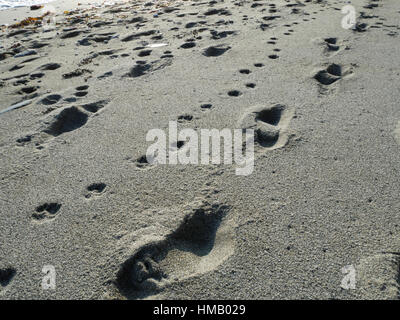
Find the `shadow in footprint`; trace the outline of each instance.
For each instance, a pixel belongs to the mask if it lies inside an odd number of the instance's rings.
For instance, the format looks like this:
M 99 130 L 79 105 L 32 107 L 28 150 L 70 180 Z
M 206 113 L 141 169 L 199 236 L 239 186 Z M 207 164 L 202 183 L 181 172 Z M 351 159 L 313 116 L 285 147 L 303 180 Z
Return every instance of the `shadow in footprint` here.
M 242 117 L 239 121 L 239 125 L 244 129 L 253 129 L 255 134 L 255 143 L 264 148 L 273 149 L 284 146 L 287 142 L 288 138 L 286 131 L 289 122 L 294 113 L 285 106 L 280 104 L 276 104 L 268 107 L 262 106 L 255 106 L 249 109 Z
M 207 103 L 205 104 L 200 105 L 200 108 L 204 110 L 205 109 L 211 109 L 212 108 L 212 104 Z
M 249 74 L 252 72 L 248 69 L 241 69 L 238 71 L 242 74 Z
M 216 40 L 220 39 L 225 38 L 230 35 L 234 35 L 238 33 L 235 31 L 223 31 L 219 32 L 215 30 L 211 30 L 210 32 L 211 36 L 212 39 Z
M 205 49 L 204 48 L 203 54 L 204 56 L 209 57 L 215 57 L 223 55 L 223 54 L 231 48 L 230 46 L 219 45 L 217 46 L 212 46 Z
M 282 113 L 283 108 L 281 105 L 277 105 L 276 107 L 268 109 L 261 110 L 261 111 L 257 113 L 256 117 L 256 121 L 261 121 L 268 124 L 276 126 L 280 121 Z
M 92 113 L 96 113 L 97 112 L 101 109 L 105 107 L 109 102 L 109 100 L 101 100 L 96 102 L 90 103 L 89 103 L 82 105 L 82 108 L 87 111 Z
M 47 129 L 43 131 L 53 136 L 58 136 L 64 133 L 72 131 L 81 127 L 86 124 L 88 119 L 88 115 L 80 110 L 76 107 L 71 107 L 63 110 L 57 115 L 54 118 L 52 122 Z
M 183 44 L 180 46 L 180 47 L 184 49 L 187 49 L 192 48 L 196 46 L 196 43 L 194 42 L 187 42 Z
M 55 218 L 62 205 L 54 202 L 55 203 L 46 203 L 41 205 L 36 208 L 36 212 L 32 213 L 32 218 L 36 220 L 41 221 L 47 220 Z
M 85 91 L 77 91 L 74 95 L 77 97 L 83 97 L 87 95 L 89 93 Z
M 340 65 L 336 64 L 330 64 L 326 69 L 318 71 L 316 75 L 314 77 L 320 84 L 325 85 L 330 85 L 339 80 L 342 78 L 342 68 Z
M 8 267 L 0 269 L 0 283 L 1 287 L 6 287 L 12 280 L 16 274 L 16 270 L 13 268 L 11 267 Z
M 104 183 L 96 183 L 89 185 L 87 188 L 88 191 L 91 192 L 95 192 L 99 193 L 103 192 L 106 186 L 106 184 Z
M 39 103 L 45 105 L 51 105 L 55 104 L 61 100 L 62 98 L 62 96 L 58 94 L 51 94 L 53 95 L 49 95 L 42 99 Z
M 228 96 L 234 97 L 238 97 L 242 95 L 242 93 L 240 91 L 236 90 L 231 90 L 227 92 Z

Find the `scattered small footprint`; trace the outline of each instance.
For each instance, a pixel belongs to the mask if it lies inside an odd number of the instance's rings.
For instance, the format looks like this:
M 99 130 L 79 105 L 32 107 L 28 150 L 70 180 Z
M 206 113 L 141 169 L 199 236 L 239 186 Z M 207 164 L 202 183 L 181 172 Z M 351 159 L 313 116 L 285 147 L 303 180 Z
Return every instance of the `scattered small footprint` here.
M 58 213 L 62 205 L 61 204 L 54 202 L 50 202 L 52 203 L 45 203 L 37 207 L 35 211 L 32 215 L 32 218 L 40 222 L 47 221 L 55 218 L 57 213 Z
M 200 108 L 203 110 L 208 110 L 212 108 L 212 104 L 207 103 L 205 104 L 200 105 Z
M 98 196 L 104 193 L 106 188 L 106 184 L 104 183 L 93 183 L 86 188 L 88 192 L 85 196 L 88 199 L 92 197 L 93 196 Z
M 248 69 L 241 69 L 240 68 L 239 73 L 244 74 L 249 74 L 252 72 Z
M 193 116 L 189 114 L 182 114 L 184 115 L 180 115 L 178 118 L 178 122 L 182 123 L 183 122 L 187 121 L 191 121 L 193 120 Z
M 246 87 L 249 88 L 250 88 L 254 89 L 256 86 L 256 84 L 254 83 L 246 83 Z
M 80 108 L 74 106 L 72 107 L 66 108 L 52 118 L 48 126 L 44 131 L 46 133 L 50 135 L 55 137 L 67 132 L 75 130 L 85 125 L 89 117 L 87 113 L 83 112 Z

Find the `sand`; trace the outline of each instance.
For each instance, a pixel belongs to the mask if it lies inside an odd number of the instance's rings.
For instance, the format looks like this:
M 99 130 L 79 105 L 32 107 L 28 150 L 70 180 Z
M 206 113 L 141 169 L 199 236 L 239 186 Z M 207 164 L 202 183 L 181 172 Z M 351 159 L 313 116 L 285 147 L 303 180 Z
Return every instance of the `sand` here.
M 357 11 L 357 30 L 343 29 L 341 8 L 349 1 L 286 1 L 282 0 L 238 1 L 164 1 L 162 5 L 144 1 L 131 1 L 102 8 L 58 2 L 51 3 L 58 13 L 43 25 L 2 29 L 0 41 L 0 299 L 399 299 L 400 227 L 399 185 L 400 181 L 399 36 L 400 3 L 396 0 L 350 1 Z M 205 165 L 159 165 L 147 163 L 144 157 L 149 146 L 145 135 L 153 128 L 168 129 L 169 122 L 178 120 L 178 128 L 255 129 L 262 133 L 256 138 L 254 172 L 246 176 L 235 175 L 235 164 Z M 0 11 L 1 24 L 12 24 L 28 17 L 39 17 L 43 12 L 22 8 Z M 43 267 L 54 266 L 56 289 L 42 289 Z M 345 276 L 354 286 L 342 287 Z

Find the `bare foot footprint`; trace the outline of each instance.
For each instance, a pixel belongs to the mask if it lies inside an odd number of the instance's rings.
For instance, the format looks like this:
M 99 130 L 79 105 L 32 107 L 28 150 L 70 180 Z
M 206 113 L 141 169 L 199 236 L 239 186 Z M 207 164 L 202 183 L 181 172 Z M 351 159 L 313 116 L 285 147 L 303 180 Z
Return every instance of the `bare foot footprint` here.
M 133 254 L 120 266 L 115 283 L 120 293 L 128 299 L 142 298 L 159 293 L 169 284 L 176 281 L 181 281 L 213 270 L 230 256 L 234 250 L 234 246 L 232 220 L 228 219 L 227 215 L 230 209 L 227 205 L 211 204 L 204 203 L 191 207 L 184 219 L 175 230 L 160 239 L 149 240 L 133 250 Z

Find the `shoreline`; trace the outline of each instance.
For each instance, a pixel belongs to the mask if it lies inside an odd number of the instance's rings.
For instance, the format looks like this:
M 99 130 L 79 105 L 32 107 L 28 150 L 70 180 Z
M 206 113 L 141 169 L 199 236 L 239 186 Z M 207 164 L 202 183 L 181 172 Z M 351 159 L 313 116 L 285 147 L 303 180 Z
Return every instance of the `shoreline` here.
M 31 10 L 29 6 L 6 8 L 0 10 L 0 16 L 1 26 L 13 24 L 23 20 L 29 17 L 39 17 L 48 7 L 51 11 L 55 9 L 56 16 L 64 12 L 64 11 L 81 10 L 92 8 L 101 8 L 107 5 L 105 0 L 69 0 L 68 2 L 61 0 L 57 0 L 42 4 L 44 8 L 36 10 Z M 114 4 L 107 4 L 110 5 L 117 5 L 121 3 L 116 0 Z
M 46 1 L 36 3 L 24 4 L 19 3 L 15 3 L 15 5 L 5 5 L 3 2 L 0 6 L 0 10 L 5 10 L 9 9 L 25 7 L 38 6 L 53 2 L 54 0 L 44 0 Z

